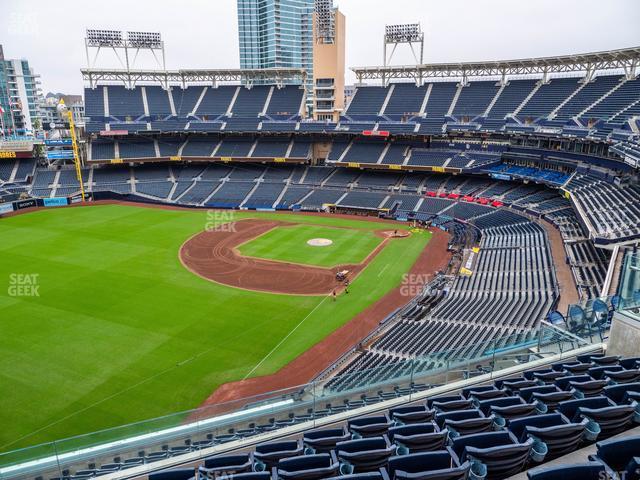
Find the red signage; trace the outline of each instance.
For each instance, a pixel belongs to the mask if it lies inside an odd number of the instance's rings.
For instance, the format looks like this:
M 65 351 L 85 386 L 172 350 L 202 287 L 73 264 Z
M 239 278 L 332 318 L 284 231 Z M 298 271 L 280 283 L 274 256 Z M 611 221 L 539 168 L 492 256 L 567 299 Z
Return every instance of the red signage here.
M 389 131 L 368 130 L 365 130 L 361 133 L 365 136 L 372 136 L 385 137 L 389 137 L 390 133 Z
M 125 136 L 129 134 L 130 133 L 126 130 L 103 130 L 98 134 L 101 136 Z

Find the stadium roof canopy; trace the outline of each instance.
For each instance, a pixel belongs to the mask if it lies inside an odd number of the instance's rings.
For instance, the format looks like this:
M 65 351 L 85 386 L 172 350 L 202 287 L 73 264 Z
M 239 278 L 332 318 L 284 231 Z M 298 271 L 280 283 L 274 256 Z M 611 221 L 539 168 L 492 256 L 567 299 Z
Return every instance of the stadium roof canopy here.
M 267 69 L 224 69 L 206 70 L 202 69 L 168 70 L 94 69 L 81 69 L 83 80 L 88 82 L 91 88 L 104 83 L 122 83 L 131 89 L 139 83 L 159 83 L 166 88 L 171 84 L 179 84 L 183 86 L 194 83 L 208 83 L 215 85 L 220 82 L 242 81 L 249 85 L 259 82 L 274 83 L 280 87 L 288 80 L 300 80 L 303 85 L 307 75 L 305 69 L 291 68 L 271 68 Z
M 640 47 L 634 47 L 625 49 L 574 55 L 500 61 L 427 64 L 403 66 L 355 67 L 351 68 L 360 83 L 364 80 L 382 80 L 384 84 L 393 79 L 414 79 L 418 85 L 426 78 L 447 78 L 451 77 L 462 78 L 465 84 L 468 77 L 480 77 L 485 76 L 502 77 L 503 81 L 509 75 L 542 74 L 546 80 L 547 75 L 555 73 L 584 72 L 589 79 L 598 71 L 616 69 L 624 70 L 628 78 L 635 78 L 640 62 Z

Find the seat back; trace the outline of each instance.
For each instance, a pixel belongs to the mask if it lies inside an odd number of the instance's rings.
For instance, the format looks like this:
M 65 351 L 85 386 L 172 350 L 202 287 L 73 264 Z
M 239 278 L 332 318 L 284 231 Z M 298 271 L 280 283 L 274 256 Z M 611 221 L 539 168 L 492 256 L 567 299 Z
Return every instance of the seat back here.
M 596 356 L 592 357 L 591 361 L 595 364 L 600 365 L 616 365 L 619 363 L 621 356 L 612 355 L 610 356 Z
M 568 423 L 563 415 L 558 413 L 553 413 L 551 414 L 539 415 L 516 419 L 510 420 L 507 423 L 507 429 L 513 433 L 516 439 L 521 441 L 526 439 L 526 431 L 527 427 L 546 428 L 562 425 Z
M 492 448 L 497 446 L 501 446 L 511 445 L 515 443 L 514 439 L 510 433 L 505 431 L 474 434 L 456 438 L 452 442 L 452 449 L 462 460 L 464 452 L 468 447 L 481 448 Z
M 433 407 L 433 403 L 437 402 L 440 403 L 447 403 L 452 401 L 463 400 L 466 398 L 459 394 L 456 395 L 444 395 L 432 397 L 428 399 L 427 400 L 427 405 L 430 409 L 431 408 Z
M 640 357 L 629 357 L 622 359 L 618 362 L 623 368 L 628 369 L 633 369 L 640 368 Z
M 622 366 L 618 365 L 606 365 L 604 366 L 599 366 L 593 367 L 588 370 L 588 374 L 594 379 L 598 380 L 603 379 L 605 375 L 604 375 L 606 371 L 612 371 L 610 372 L 620 371 L 624 370 Z
M 620 405 L 621 404 L 625 404 L 629 402 L 628 394 L 631 392 L 640 393 L 640 382 L 636 383 L 632 383 L 615 385 L 609 386 L 604 388 L 604 395 L 615 403 Z
M 413 405 L 415 406 L 397 407 L 390 410 L 390 417 L 395 420 L 406 424 L 409 423 L 423 423 L 432 420 L 435 414 L 434 410 L 427 409 L 426 405 Z
M 433 401 L 432 406 L 436 411 L 445 412 L 473 408 L 473 404 L 472 400 L 468 399 L 461 398 L 456 400 L 444 401 Z
M 390 478 L 401 480 L 466 480 L 470 469 L 470 463 L 466 462 L 461 465 L 446 451 L 434 452 L 415 454 L 397 457 L 392 457 L 389 461 L 387 469 Z
M 604 462 L 615 471 L 623 471 L 632 459 L 640 455 L 640 435 L 637 436 L 603 441 L 596 444 L 597 450 L 597 458 Z
M 348 429 L 353 433 L 363 437 L 373 437 L 385 434 L 391 425 L 391 423 L 386 415 L 382 416 L 376 416 L 362 417 L 348 421 Z
M 324 453 L 320 454 L 316 454 L 292 457 L 280 460 L 277 465 L 278 469 L 288 472 L 292 472 L 324 468 L 330 467 L 333 462 L 330 454 Z
M 272 476 L 271 472 L 267 471 L 261 472 L 252 472 L 236 474 L 226 475 L 221 475 L 216 477 L 216 480 L 270 480 Z
M 409 436 L 416 435 L 431 433 L 437 431 L 437 426 L 432 423 L 423 423 L 419 424 L 414 424 L 392 427 L 389 431 L 388 436 L 390 441 L 393 441 L 395 435 Z
M 545 393 L 535 393 L 532 395 L 532 399 L 540 404 L 544 405 L 548 412 L 555 411 L 558 407 L 560 402 L 567 401 L 574 398 L 572 393 L 567 391 L 562 391 L 558 390 L 557 392 Z
M 520 396 L 512 396 L 508 397 L 498 398 L 480 401 L 478 404 L 478 408 L 486 415 L 495 407 L 503 407 L 515 405 L 520 405 L 524 403 Z
M 468 398 L 471 396 L 471 392 L 478 392 L 496 390 L 496 387 L 493 385 L 482 385 L 484 386 L 479 386 L 467 387 L 462 389 L 462 396 L 466 398 Z
M 444 448 L 449 433 L 447 429 L 441 431 L 433 424 L 415 424 L 405 426 L 392 428 L 389 433 L 389 437 L 398 447 L 398 454 L 402 454 L 418 452 L 439 450 Z
M 241 473 L 250 470 L 252 463 L 252 459 L 250 454 L 242 454 L 238 455 L 231 455 L 206 458 L 204 462 L 204 467 L 209 470 Z
M 585 382 L 593 380 L 589 375 L 570 375 L 558 378 L 554 383 L 559 389 L 564 390 L 568 390 L 571 382 Z
M 188 480 L 195 477 L 195 468 L 180 468 L 178 469 L 174 469 L 162 471 L 154 473 L 148 475 L 149 480 Z
M 605 466 L 597 462 L 591 462 L 586 464 L 564 465 L 549 467 L 538 468 L 527 472 L 529 480 L 555 480 L 559 479 L 566 480 L 604 480 L 607 478 Z
M 528 459 L 534 443 L 533 438 L 521 443 L 515 442 L 511 434 L 504 432 L 493 432 L 466 436 L 454 439 L 452 448 L 462 460 L 474 459 L 484 464 L 487 470 L 487 476 L 491 478 L 505 478 L 522 471 Z
M 349 440 L 352 436 L 343 428 L 331 428 L 327 429 L 321 429 L 309 431 L 304 433 L 303 440 L 303 444 L 317 453 L 327 452 L 333 449 L 337 443 Z
M 335 477 L 331 477 L 326 480 L 389 480 L 385 477 L 384 477 L 380 471 L 372 471 L 374 472 L 354 473 L 355 474 L 342 475 Z
M 286 452 L 298 450 L 300 446 L 298 441 L 283 441 L 279 442 L 272 442 L 260 444 L 256 445 L 255 450 L 255 454 L 265 454 L 282 452 Z
M 560 402 L 558 406 L 558 411 L 566 416 L 570 420 L 579 420 L 579 418 L 575 416 L 579 414 L 579 409 L 582 408 L 597 409 L 612 406 L 613 404 L 610 400 L 603 396 L 595 397 L 582 399 L 570 400 Z
M 367 451 L 383 449 L 388 447 L 388 443 L 384 437 L 375 437 L 373 438 L 359 439 L 340 442 L 336 445 L 336 449 L 338 452 L 355 453 L 363 451 Z
M 550 393 L 554 393 L 560 391 L 555 385 L 540 385 L 542 386 L 537 386 L 525 388 L 519 391 L 519 395 L 525 402 L 529 402 L 533 399 L 533 395 L 537 393 L 545 394 Z
M 612 383 L 635 383 L 640 382 L 640 368 L 635 369 L 621 370 L 605 370 L 604 375 L 605 379 Z
M 579 382 L 570 382 L 569 387 L 576 397 L 589 397 L 598 396 L 602 394 L 604 388 L 608 383 L 604 380 L 589 380 L 591 381 Z
M 361 472 L 374 470 L 386 465 L 387 460 L 395 451 L 395 446 L 389 446 L 385 438 L 379 437 L 347 441 L 338 443 L 336 446 L 337 455 L 341 463 L 345 463 L 349 465 L 352 472 Z

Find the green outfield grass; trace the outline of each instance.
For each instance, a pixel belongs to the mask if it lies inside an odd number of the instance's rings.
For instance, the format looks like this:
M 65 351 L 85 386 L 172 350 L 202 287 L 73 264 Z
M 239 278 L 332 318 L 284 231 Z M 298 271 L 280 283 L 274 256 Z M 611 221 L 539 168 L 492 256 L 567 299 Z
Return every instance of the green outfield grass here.
M 360 264 L 382 242 L 382 238 L 375 235 L 373 231 L 310 225 L 294 225 L 278 227 L 240 246 L 239 250 L 242 255 L 324 267 L 330 267 L 347 264 Z M 332 245 L 320 247 L 307 245 L 307 241 L 314 238 L 325 238 L 333 241 Z
M 182 243 L 217 219 L 200 210 L 172 211 L 126 206 L 109 205 L 84 208 L 49 209 L 0 220 L 0 415 L 0 452 L 197 407 L 220 383 L 272 373 L 306 350 L 396 286 L 430 239 L 427 233 L 391 240 L 352 284 L 350 297 L 333 302 L 317 297 L 274 295 L 235 289 L 204 280 L 184 269 L 177 256 Z M 319 216 L 242 212 L 237 218 L 258 217 L 303 223 L 312 227 L 349 227 L 373 245 L 371 230 L 386 228 L 385 224 Z M 290 249 L 300 248 L 297 235 Z

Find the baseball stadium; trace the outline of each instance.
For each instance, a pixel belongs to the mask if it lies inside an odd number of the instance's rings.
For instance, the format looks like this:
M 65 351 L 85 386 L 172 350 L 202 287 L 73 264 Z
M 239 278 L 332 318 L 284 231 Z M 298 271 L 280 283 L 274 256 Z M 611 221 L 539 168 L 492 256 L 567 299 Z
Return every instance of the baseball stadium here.
M 385 26 L 385 65 L 349 67 L 357 81 L 353 93 L 345 95 L 344 49 L 345 17 L 329 0 L 311 0 L 312 64 L 258 68 L 241 56 L 241 69 L 158 68 L 104 68 L 93 62 L 101 50 L 123 51 L 129 63 L 135 50 L 165 56 L 161 33 L 86 29 L 87 66 L 76 69 L 84 84 L 82 114 L 63 101 L 53 109 L 60 118 L 31 138 L 26 125 L 15 123 L 11 89 L 0 144 L 0 443 L 0 480 L 53 480 L 123 479 L 358 480 L 640 479 L 640 107 L 640 47 L 548 57 L 455 63 L 424 63 L 424 36 L 419 24 Z M 409 44 L 421 47 L 414 66 L 387 63 L 388 51 Z

